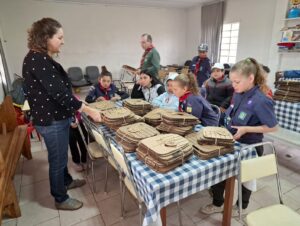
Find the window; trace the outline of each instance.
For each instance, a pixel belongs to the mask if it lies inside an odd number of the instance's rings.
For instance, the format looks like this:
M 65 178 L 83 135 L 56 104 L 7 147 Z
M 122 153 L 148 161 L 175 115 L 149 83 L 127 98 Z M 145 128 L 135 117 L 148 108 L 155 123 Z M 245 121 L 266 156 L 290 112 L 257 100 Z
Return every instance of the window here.
M 228 24 L 223 24 L 222 38 L 221 41 L 220 60 L 221 63 L 235 63 L 236 61 L 237 46 L 238 42 L 239 27 L 239 23 L 232 23 Z

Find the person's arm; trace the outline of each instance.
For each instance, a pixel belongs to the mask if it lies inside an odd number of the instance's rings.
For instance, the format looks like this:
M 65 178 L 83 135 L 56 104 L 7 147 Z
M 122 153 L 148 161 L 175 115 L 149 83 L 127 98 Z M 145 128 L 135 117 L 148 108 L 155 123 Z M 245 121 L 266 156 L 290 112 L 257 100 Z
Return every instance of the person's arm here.
M 240 137 L 247 133 L 266 133 L 275 132 L 277 130 L 277 126 L 271 127 L 271 128 L 265 125 L 261 125 L 263 126 L 230 126 L 233 128 L 237 129 L 237 131 L 233 136 L 235 140 L 241 139 L 240 138 Z
M 234 139 L 238 140 L 241 136 L 247 133 L 264 133 L 275 132 L 277 129 L 277 122 L 275 113 L 274 109 L 274 105 L 273 101 L 266 97 L 265 98 L 259 99 L 257 103 L 253 106 L 253 110 L 255 114 L 260 121 L 262 125 L 260 126 L 232 126 L 232 128 L 236 128 L 237 130 L 236 134 L 234 135 Z
M 196 61 L 197 57 L 194 57 L 192 60 L 191 65 L 190 63 L 189 70 L 193 73 L 194 73 Z
M 145 99 L 144 95 L 142 91 L 142 89 L 140 85 L 136 83 L 133 88 L 132 92 L 131 93 L 131 98 L 134 99 Z
M 61 78 L 60 72 L 55 68 L 48 56 L 40 54 L 36 54 L 35 57 L 36 66 L 32 74 L 38 79 L 40 83 L 47 92 L 53 99 L 55 101 L 66 108 L 71 108 L 71 109 L 86 113 L 91 116 L 95 122 L 101 122 L 101 116 L 99 112 L 89 107 L 84 104 L 73 95 L 71 91 L 64 83 Z M 66 74 L 62 76 L 68 76 Z
M 165 96 L 167 93 L 166 92 L 153 99 L 152 103 L 154 106 L 161 107 L 163 106 L 163 100 Z
M 81 106 L 82 103 L 73 95 L 70 88 L 65 83 L 62 79 L 62 76 L 67 76 L 66 73 L 62 75 L 63 72 L 58 71 L 51 61 L 50 57 L 44 54 L 38 53 L 33 57 L 34 64 L 32 70 L 32 74 L 35 78 L 34 82 L 35 81 L 40 83 L 49 96 L 51 96 L 54 101 L 60 105 L 66 108 L 70 108 L 74 110 L 78 110 Z
M 169 103 L 164 105 L 164 108 L 176 111 L 178 111 L 179 101 L 179 99 L 174 95 L 173 94 Z
M 85 100 L 87 103 L 91 103 L 95 102 L 96 96 L 95 91 L 96 93 L 95 87 L 93 86 L 91 86 L 89 90 L 89 92 L 85 99 Z
M 161 85 L 157 90 L 157 94 L 160 95 L 164 93 L 165 91 L 165 89 L 163 85 Z
M 220 107 L 224 108 L 222 109 L 227 109 L 229 107 L 233 94 L 234 90 L 231 84 L 227 86 L 226 87 L 226 97 L 223 102 L 222 102 Z
M 148 68 L 147 69 L 151 72 L 155 74 L 159 71 L 160 67 L 160 56 L 158 52 L 156 51 L 152 51 L 151 61 L 151 65 L 153 65 Z
M 189 113 L 190 113 L 196 117 L 201 121 L 203 109 L 203 105 L 201 101 L 193 98 L 194 99 L 190 98 L 187 103 L 187 107 L 186 112 Z M 188 112 L 188 108 L 190 107 L 192 108 L 192 112 Z
M 116 94 L 120 96 L 122 101 L 124 99 L 125 99 L 129 97 L 128 93 L 124 92 L 126 91 L 120 91 L 117 87 L 116 89 Z

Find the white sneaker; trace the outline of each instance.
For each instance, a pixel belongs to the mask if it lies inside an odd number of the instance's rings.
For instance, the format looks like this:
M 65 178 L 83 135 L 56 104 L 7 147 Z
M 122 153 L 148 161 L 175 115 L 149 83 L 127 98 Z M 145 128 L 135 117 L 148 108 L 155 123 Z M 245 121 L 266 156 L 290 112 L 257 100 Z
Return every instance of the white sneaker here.
M 199 211 L 205 214 L 209 214 L 208 215 L 215 213 L 219 213 L 223 212 L 223 205 L 220 207 L 218 207 L 212 204 L 208 204 L 210 205 L 203 206 L 202 209 L 201 207 Z
M 82 165 L 80 164 L 78 164 L 74 163 L 74 167 L 75 171 L 80 172 L 82 172 L 84 170 Z
M 239 217 L 239 209 L 237 205 L 234 205 L 232 209 L 232 217 Z M 247 214 L 248 213 L 247 208 L 246 209 L 242 209 L 242 215 L 241 213 L 242 216 Z

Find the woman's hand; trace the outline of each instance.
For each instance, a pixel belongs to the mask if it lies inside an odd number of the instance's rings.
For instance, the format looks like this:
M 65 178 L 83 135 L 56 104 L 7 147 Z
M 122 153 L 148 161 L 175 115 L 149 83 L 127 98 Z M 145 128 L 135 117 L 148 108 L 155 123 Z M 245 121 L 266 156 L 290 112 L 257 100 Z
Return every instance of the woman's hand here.
M 101 122 L 102 120 L 100 112 L 101 114 L 101 112 L 95 109 L 89 107 L 85 105 L 82 110 L 84 112 L 88 115 L 96 122 Z
M 71 126 L 73 128 L 77 128 L 78 126 L 76 122 L 74 124 L 72 121 Z
M 233 128 L 237 129 L 237 131 L 233 136 L 233 137 L 235 140 L 239 140 L 241 136 L 242 136 L 247 133 L 247 127 L 245 126 L 230 126 Z

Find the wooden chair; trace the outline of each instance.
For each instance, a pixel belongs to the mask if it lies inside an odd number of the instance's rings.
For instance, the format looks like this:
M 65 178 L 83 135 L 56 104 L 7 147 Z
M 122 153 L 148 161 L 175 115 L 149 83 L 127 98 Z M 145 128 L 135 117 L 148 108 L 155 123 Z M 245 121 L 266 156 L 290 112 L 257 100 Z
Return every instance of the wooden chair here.
M 18 126 L 11 132 L 7 132 L 6 125 L 4 122 L 1 129 L 2 133 L 0 135 L 0 184 L 0 226 L 2 221 L 2 216 L 5 215 L 12 218 L 16 218 L 21 216 L 21 214 L 15 189 L 13 182 L 13 179 L 19 158 L 27 136 L 27 130 L 26 125 Z
M 18 126 L 17 121 L 17 117 L 14 106 L 13 105 L 12 97 L 10 96 L 6 96 L 4 100 L 0 106 L 0 127 L 4 123 L 6 126 L 6 131 L 8 132 L 12 132 Z M 22 149 L 22 154 L 25 158 L 30 159 L 32 159 L 30 144 L 29 142 L 25 142 Z M 0 128 L 0 132 L 1 133 L 3 133 L 2 128 Z

